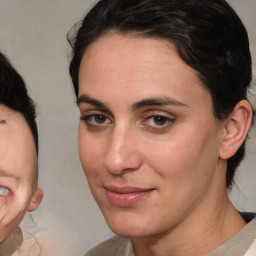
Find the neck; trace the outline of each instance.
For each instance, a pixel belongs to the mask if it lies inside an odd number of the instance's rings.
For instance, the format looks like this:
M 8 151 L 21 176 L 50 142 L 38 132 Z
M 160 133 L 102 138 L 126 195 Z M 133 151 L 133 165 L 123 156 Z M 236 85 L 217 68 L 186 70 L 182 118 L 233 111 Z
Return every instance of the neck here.
M 193 225 L 188 225 L 184 227 L 186 224 L 181 224 L 167 233 L 162 234 L 158 234 L 152 237 L 138 238 L 133 239 L 136 256 L 145 256 L 149 255 L 154 256 L 166 256 L 173 255 L 186 256 L 184 255 L 196 256 L 203 255 L 215 249 L 235 235 L 246 224 L 234 207 L 229 202 L 230 206 L 226 216 L 222 216 L 218 219 L 216 215 L 209 219 L 202 219 L 198 222 L 195 221 Z M 182 232 L 178 229 L 181 228 Z
M 228 198 L 225 186 L 225 183 L 221 189 L 216 187 L 205 196 L 205 198 L 197 208 L 184 219 L 174 227 L 163 233 L 147 237 L 132 238 L 135 249 L 136 256 L 145 256 L 149 255 L 154 256 L 170 256 L 168 255 L 179 256 L 201 256 L 210 252 L 224 243 L 236 234 L 246 224 L 245 222 Z

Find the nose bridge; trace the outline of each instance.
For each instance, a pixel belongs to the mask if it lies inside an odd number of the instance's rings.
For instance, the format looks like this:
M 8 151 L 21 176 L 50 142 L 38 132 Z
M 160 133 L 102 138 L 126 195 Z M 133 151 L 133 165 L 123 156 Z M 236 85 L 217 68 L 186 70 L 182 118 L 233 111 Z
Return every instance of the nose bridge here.
M 114 126 L 116 127 L 113 130 L 109 140 L 109 144 L 106 151 L 104 160 L 104 164 L 107 170 L 112 173 L 117 175 L 122 173 L 125 170 L 134 170 L 138 169 L 141 163 L 140 155 L 136 146 L 135 137 L 136 131 L 132 128 L 124 124 Z

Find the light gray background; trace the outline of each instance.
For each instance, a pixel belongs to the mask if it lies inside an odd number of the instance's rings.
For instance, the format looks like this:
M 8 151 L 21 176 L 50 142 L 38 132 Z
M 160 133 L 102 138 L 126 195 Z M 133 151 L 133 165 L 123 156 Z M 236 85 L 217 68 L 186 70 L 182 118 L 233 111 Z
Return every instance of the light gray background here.
M 80 20 L 94 1 L 83 0 L 0 0 L 0 49 L 6 53 L 25 80 L 31 95 L 38 105 L 38 121 L 40 137 L 40 170 L 39 183 L 44 191 L 44 201 L 38 210 L 32 214 L 34 220 L 38 228 L 37 237 L 42 245 L 42 255 L 57 256 L 83 255 L 89 248 L 112 235 L 91 196 L 79 161 L 77 149 L 77 130 L 79 115 L 77 111 L 69 77 L 67 56 L 70 49 L 65 38 L 68 31 L 74 23 Z M 231 193 L 231 198 L 240 209 L 251 211 L 256 211 L 256 172 L 255 168 L 256 160 L 256 133 L 252 132 L 252 137 L 248 142 L 248 153 L 237 178 L 237 188 Z M 241 17 L 248 29 L 251 43 L 251 49 L 254 61 L 253 71 L 256 75 L 256 0 L 229 0 L 231 4 Z M 27 216 L 22 225 L 26 227 L 32 223 L 31 218 Z

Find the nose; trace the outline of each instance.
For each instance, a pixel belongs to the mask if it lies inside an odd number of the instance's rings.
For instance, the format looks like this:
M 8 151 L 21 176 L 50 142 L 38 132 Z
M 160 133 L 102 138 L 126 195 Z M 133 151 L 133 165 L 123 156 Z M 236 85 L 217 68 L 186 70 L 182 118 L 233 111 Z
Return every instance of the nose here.
M 104 167 L 111 173 L 115 175 L 120 175 L 126 171 L 134 171 L 139 169 L 142 163 L 142 158 L 140 152 L 139 154 L 138 145 L 136 142 L 137 138 L 131 128 L 124 129 L 126 128 L 121 128 L 119 129 L 114 129 L 113 133 L 111 134 L 108 146 L 105 154 L 104 161 Z

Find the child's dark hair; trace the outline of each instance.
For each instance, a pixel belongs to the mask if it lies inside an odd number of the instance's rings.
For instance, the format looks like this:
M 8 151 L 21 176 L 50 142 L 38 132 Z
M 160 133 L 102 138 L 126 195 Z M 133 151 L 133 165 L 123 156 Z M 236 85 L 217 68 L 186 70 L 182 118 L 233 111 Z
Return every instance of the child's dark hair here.
M 12 66 L 7 58 L 0 52 L 0 103 L 14 110 L 19 112 L 23 115 L 27 122 L 31 130 L 35 142 L 37 153 L 38 151 L 38 134 L 36 120 L 35 121 L 36 116 L 35 105 L 33 101 L 29 96 L 27 91 L 26 86 L 22 78 Z

